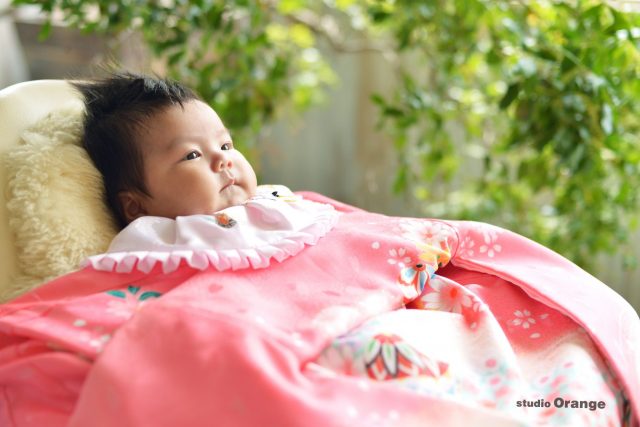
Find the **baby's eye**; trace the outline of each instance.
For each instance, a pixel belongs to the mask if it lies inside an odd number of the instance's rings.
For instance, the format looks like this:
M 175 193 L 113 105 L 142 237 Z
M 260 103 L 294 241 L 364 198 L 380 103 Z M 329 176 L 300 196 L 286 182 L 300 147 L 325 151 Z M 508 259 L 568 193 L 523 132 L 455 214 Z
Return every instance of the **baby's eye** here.
M 223 150 L 229 150 L 233 149 L 233 143 L 229 142 L 225 143 L 221 146 L 222 151 Z
M 182 159 L 185 160 L 193 160 L 198 158 L 202 156 L 201 155 L 200 153 L 196 151 L 193 151 L 189 153 Z

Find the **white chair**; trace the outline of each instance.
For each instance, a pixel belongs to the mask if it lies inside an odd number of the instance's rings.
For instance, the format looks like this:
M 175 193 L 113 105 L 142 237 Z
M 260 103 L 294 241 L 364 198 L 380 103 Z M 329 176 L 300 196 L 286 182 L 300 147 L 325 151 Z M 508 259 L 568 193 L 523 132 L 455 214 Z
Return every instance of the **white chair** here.
M 0 195 L 0 291 L 11 286 L 12 277 L 16 275 L 19 270 L 17 263 L 14 237 L 9 227 L 7 210 L 6 205 L 8 178 L 2 159 L 5 153 L 17 145 L 24 130 L 51 112 L 70 103 L 82 103 L 79 95 L 65 80 L 35 80 L 16 84 L 0 91 L 0 186 L 1 190 Z

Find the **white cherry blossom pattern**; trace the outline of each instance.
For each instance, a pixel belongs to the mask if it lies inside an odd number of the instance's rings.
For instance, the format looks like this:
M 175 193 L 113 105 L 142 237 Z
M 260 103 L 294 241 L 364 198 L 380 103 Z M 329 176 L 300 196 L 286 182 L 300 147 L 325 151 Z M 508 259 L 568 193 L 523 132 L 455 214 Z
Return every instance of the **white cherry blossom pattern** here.
M 451 229 L 446 225 L 438 222 L 434 222 L 426 220 L 406 220 L 399 223 L 402 232 L 402 236 L 414 242 L 425 243 L 434 245 L 438 245 L 442 242 L 448 241 L 452 235 Z
M 504 230 L 491 224 L 479 222 L 475 224 L 474 228 L 483 235 L 484 241 L 489 240 L 494 241 L 498 239 L 499 235 L 504 232 Z
M 457 255 L 471 257 L 486 254 L 489 258 L 493 258 L 503 251 L 504 249 L 499 240 L 499 236 L 505 231 L 497 227 L 490 224 L 477 222 L 473 224 L 473 231 L 464 236 L 460 236 L 459 245 L 457 249 Z
M 486 253 L 489 258 L 493 258 L 496 254 L 502 251 L 502 246 L 496 242 L 498 238 L 497 233 L 486 232 L 488 233 L 483 233 L 484 244 L 479 247 L 479 252 L 482 254 Z
M 532 325 L 536 323 L 536 321 L 529 310 L 517 310 L 513 313 L 516 317 L 509 322 L 515 326 L 521 326 L 525 329 L 529 329 Z
M 389 254 L 390 258 L 387 259 L 387 262 L 392 265 L 397 265 L 402 268 L 408 265 L 412 264 L 413 260 L 411 256 L 409 256 L 409 251 L 405 248 L 396 248 L 389 250 Z
M 111 334 L 104 334 L 96 338 L 90 339 L 89 344 L 90 346 L 95 348 L 98 353 L 102 352 L 102 351 L 111 338 Z
M 473 239 L 469 236 L 465 236 L 463 240 L 461 241 L 459 246 L 458 249 L 458 254 L 464 256 L 474 256 L 475 250 L 474 252 L 475 243 Z

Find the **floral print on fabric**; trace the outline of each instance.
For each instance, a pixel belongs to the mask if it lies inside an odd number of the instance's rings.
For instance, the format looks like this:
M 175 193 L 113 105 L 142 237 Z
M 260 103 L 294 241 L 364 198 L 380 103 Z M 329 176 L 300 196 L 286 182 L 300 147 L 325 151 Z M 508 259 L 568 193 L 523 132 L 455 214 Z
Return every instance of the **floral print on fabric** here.
M 337 374 L 361 377 L 370 381 L 385 381 L 407 390 L 427 396 L 448 399 L 498 412 L 515 420 L 528 421 L 523 425 L 576 426 L 627 426 L 629 416 L 621 389 L 583 333 L 578 330 L 564 334 L 552 349 L 544 348 L 536 355 L 532 353 L 522 359 L 514 352 L 495 318 L 489 317 L 474 330 L 463 326 L 460 313 L 426 310 L 406 309 L 374 318 L 351 332 L 336 339 L 323 352 L 315 363 Z M 574 402 L 586 399 L 605 402 L 606 408 L 595 410 L 556 407 L 556 398 Z M 532 402 L 549 401 L 550 407 L 531 407 Z M 486 311 L 488 306 L 482 305 L 479 311 Z M 517 403 L 527 400 L 529 405 Z
M 445 373 L 448 366 L 446 363 L 433 361 L 413 348 L 410 344 L 397 335 L 393 334 L 375 334 L 365 347 L 364 362 L 368 376 L 373 379 L 378 380 L 385 380 L 402 378 L 406 377 L 424 375 L 433 377 L 437 377 Z
M 372 380 L 380 381 L 399 380 L 411 377 L 428 377 L 434 379 L 448 375 L 448 364 L 427 356 L 413 346 L 404 338 L 397 334 L 390 332 L 385 332 L 384 321 L 373 319 L 352 332 L 338 338 L 328 347 L 324 350 L 318 360 L 318 364 L 348 375 L 366 377 Z
M 141 309 L 148 299 L 161 297 L 161 293 L 156 291 L 141 291 L 140 287 L 131 285 L 124 290 L 112 290 L 105 292 L 108 294 L 118 299 L 108 301 L 108 307 L 106 312 L 115 316 L 127 319 L 131 317 L 136 312 Z
M 452 238 L 452 232 L 449 226 L 441 223 L 425 220 L 404 220 L 399 224 L 403 237 L 414 244 L 419 253 L 418 257 L 428 265 L 432 266 L 434 270 L 447 264 L 451 257 L 450 242 Z
M 230 228 L 234 227 L 237 223 L 235 220 L 225 213 L 219 213 L 214 215 L 215 220 L 217 225 L 218 225 L 224 228 Z
M 426 220 L 405 220 L 399 222 L 399 234 L 413 246 L 413 250 L 406 248 L 394 248 L 389 251 L 390 258 L 386 261 L 390 264 L 398 265 L 400 269 L 397 281 L 402 290 L 405 304 L 411 302 L 422 293 L 426 285 L 437 270 L 449 262 L 451 255 L 450 247 L 451 231 L 447 225 Z
M 473 282 L 459 282 L 435 273 L 451 258 L 450 239 L 446 226 L 430 221 L 405 220 L 400 223 L 398 232 L 407 242 L 406 246 L 385 247 L 377 240 L 370 247 L 379 252 L 387 264 L 398 268 L 397 284 L 402 288 L 406 310 L 390 315 L 373 318 L 358 328 L 334 340 L 323 352 L 315 363 L 334 372 L 376 381 L 386 381 L 408 390 L 428 396 L 463 401 L 470 405 L 497 411 L 519 420 L 535 420 L 536 425 L 562 426 L 575 425 L 593 426 L 608 425 L 624 425 L 625 408 L 620 386 L 611 382 L 611 375 L 605 366 L 598 366 L 600 359 L 596 350 L 588 345 L 586 336 L 575 323 L 551 308 L 534 300 L 508 282 L 483 285 Z M 458 255 L 495 259 L 505 253 L 500 229 L 480 223 L 473 233 L 462 236 L 456 250 Z M 607 409 L 598 411 L 573 411 L 553 406 L 554 399 L 578 400 L 590 397 L 606 400 Z M 524 400 L 544 399 L 552 403 L 550 408 L 529 408 L 515 403 Z M 554 339 L 556 344 L 536 357 L 519 358 L 525 352 L 534 352 L 551 343 Z M 451 331 L 441 327 L 449 322 L 455 326 Z M 525 338 L 533 345 L 524 347 L 519 344 Z M 395 315 L 403 319 L 391 321 Z M 583 375 L 592 369 L 593 375 Z M 425 316 L 411 316 L 412 312 Z M 428 332 L 442 328 L 442 332 Z
M 487 408 L 510 409 L 514 400 L 514 394 L 523 386 L 515 368 L 506 361 L 501 359 L 490 357 L 485 360 L 482 367 L 479 371 L 479 386 L 478 391 L 481 391 L 479 403 Z
M 414 308 L 430 309 L 456 313 L 462 313 L 463 309 L 471 309 L 473 298 L 471 294 L 461 286 L 455 283 L 450 283 L 439 277 L 434 277 L 429 284 L 429 288 L 418 298 L 413 305 Z
M 625 400 L 618 387 L 608 384 L 607 378 L 610 374 L 607 369 L 582 358 L 571 357 L 560 360 L 554 369 L 535 378 L 530 385 L 536 395 L 540 397 L 542 401 L 551 403 L 549 407 L 532 409 L 537 415 L 541 425 L 560 426 L 577 425 L 589 427 L 621 425 L 626 427 L 627 423 L 624 406 Z M 586 408 L 578 408 L 581 400 L 587 402 L 591 400 L 595 403 L 599 401 L 604 402 L 605 408 L 592 409 Z
M 501 237 L 504 230 L 489 224 L 481 223 L 474 223 L 474 233 L 462 236 L 459 245 L 457 252 L 457 256 L 465 257 L 484 256 L 490 258 L 494 258 L 500 255 L 504 250 Z
M 433 269 L 426 265 L 418 262 L 417 264 L 407 267 L 401 269 L 398 281 L 403 291 L 403 294 L 405 298 L 405 302 L 413 300 L 415 296 L 423 291 L 427 281 L 431 278 L 434 273 Z
M 480 320 L 487 314 L 488 309 L 482 300 L 476 295 L 461 285 L 444 277 L 438 275 L 434 275 L 419 297 L 407 305 L 407 308 L 433 310 L 462 314 L 466 324 L 472 329 L 476 329 Z
M 399 219 L 346 210 L 322 244 L 298 253 L 295 258 L 260 270 L 196 270 L 184 263 L 176 272 L 123 273 L 80 270 L 22 300 L 0 307 L 0 320 L 3 385 L 6 407 L 23 420 L 42 409 L 39 425 L 63 424 L 58 408 L 73 410 L 75 425 L 84 426 L 99 418 L 105 425 L 123 425 L 154 419 L 167 426 L 189 425 L 197 406 L 199 419 L 225 425 L 306 425 L 311 419 L 325 425 L 404 426 L 415 425 L 617 426 L 628 411 L 618 385 L 607 380 L 607 367 L 588 333 L 613 356 L 632 352 L 636 328 L 611 341 L 607 332 L 626 331 L 613 322 L 600 331 L 584 330 L 569 315 L 582 313 L 578 307 L 562 312 L 576 300 L 590 301 L 607 313 L 624 314 L 623 307 L 595 292 L 590 299 L 579 292 L 591 279 L 540 248 L 509 233 L 468 222 L 451 224 L 452 240 L 444 222 Z M 605 401 L 607 408 L 596 411 L 559 408 L 553 413 L 515 403 L 524 400 L 557 398 Z M 537 302 L 533 299 L 546 285 L 556 290 L 551 299 Z M 611 356 L 612 367 L 635 374 L 634 366 Z M 79 375 L 69 370 L 65 360 L 82 358 Z M 117 412 L 104 407 L 105 400 L 130 410 Z M 56 375 L 35 376 L 34 360 L 41 368 Z M 593 317 L 603 324 L 613 316 L 600 316 L 594 308 Z M 16 412 L 14 402 L 35 402 Z M 158 419 L 158 407 L 173 409 Z M 144 381 L 132 381 L 140 371 L 144 367 Z M 179 393 L 183 390 L 205 390 L 209 393 Z M 635 377 L 619 375 L 621 384 Z M 453 253 L 451 266 L 440 269 Z M 473 250 L 473 259 L 459 255 Z M 229 231 L 209 222 L 216 231 Z M 639 396 L 630 388 L 630 398 Z

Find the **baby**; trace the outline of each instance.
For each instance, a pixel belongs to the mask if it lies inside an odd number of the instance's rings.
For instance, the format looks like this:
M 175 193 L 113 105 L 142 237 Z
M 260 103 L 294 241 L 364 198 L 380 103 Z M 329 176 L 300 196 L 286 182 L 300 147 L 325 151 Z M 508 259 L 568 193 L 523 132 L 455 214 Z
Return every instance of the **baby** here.
M 212 214 L 228 207 L 241 204 L 255 194 L 257 185 L 256 175 L 251 165 L 241 153 L 234 148 L 231 136 L 216 112 L 188 88 L 174 81 L 121 72 L 101 80 L 73 83 L 84 97 L 86 107 L 83 144 L 104 180 L 108 204 L 122 228 L 141 216 L 155 216 L 171 218 L 196 214 Z

